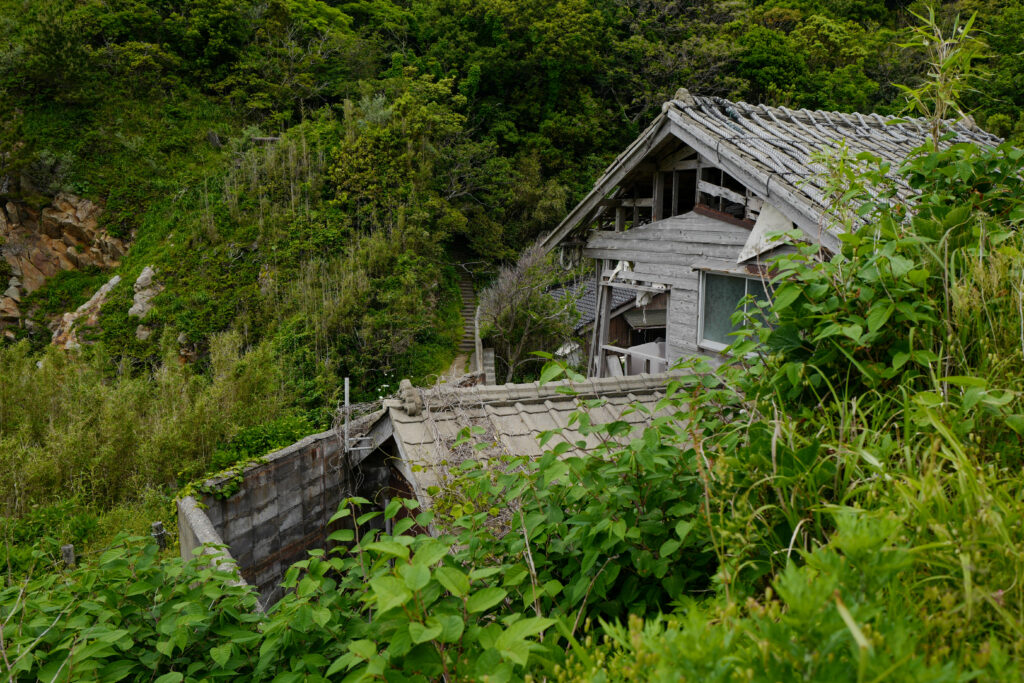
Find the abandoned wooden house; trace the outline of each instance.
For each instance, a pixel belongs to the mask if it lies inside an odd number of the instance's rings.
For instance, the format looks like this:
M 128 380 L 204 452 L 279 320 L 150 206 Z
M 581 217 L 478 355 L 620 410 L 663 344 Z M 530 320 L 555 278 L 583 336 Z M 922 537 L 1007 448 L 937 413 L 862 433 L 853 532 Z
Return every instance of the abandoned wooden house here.
M 640 137 L 621 153 L 596 183 L 593 189 L 541 243 L 548 250 L 561 249 L 561 262 L 576 265 L 583 258 L 594 259 L 595 318 L 587 351 L 589 376 L 601 376 L 658 371 L 679 358 L 701 354 L 718 361 L 736 331 L 731 319 L 741 301 L 768 299 L 769 260 L 791 246 L 770 236 L 798 229 L 801 239 L 820 246 L 825 253 L 838 250 L 838 233 L 827 216 L 826 167 L 815 154 L 846 147 L 850 156 L 867 151 L 897 167 L 930 136 L 924 121 L 910 119 L 898 124 L 890 117 L 757 106 L 711 97 L 696 97 L 681 89 Z M 667 302 L 664 340 L 635 342 L 613 331 L 612 320 L 626 313 L 610 293 L 615 289 L 635 292 L 638 306 L 655 297 Z M 1000 139 L 970 126 L 950 124 L 950 142 L 996 145 Z M 898 194 L 907 199 L 913 190 L 898 184 Z

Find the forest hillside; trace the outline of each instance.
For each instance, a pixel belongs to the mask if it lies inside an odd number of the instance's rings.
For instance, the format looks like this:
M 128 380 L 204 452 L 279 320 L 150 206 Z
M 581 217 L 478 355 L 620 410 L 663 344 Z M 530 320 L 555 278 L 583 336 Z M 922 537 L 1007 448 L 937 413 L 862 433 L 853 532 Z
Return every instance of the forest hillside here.
M 447 0 L 0 0 L 0 532 L 6 569 L 0 589 L 0 672 L 16 680 L 512 680 L 993 680 L 1019 679 L 1024 655 L 1024 503 L 1021 499 L 1024 363 L 1021 153 L 1024 131 L 1024 8 L 1017 2 L 961 0 L 940 5 L 877 1 Z M 316 556 L 292 568 L 289 595 L 266 615 L 253 610 L 255 596 L 202 562 L 183 563 L 139 539 L 158 518 L 172 528 L 173 497 L 191 481 L 329 426 L 347 376 L 360 402 L 394 392 L 401 377 L 428 384 L 451 363 L 463 333 L 458 280 L 468 271 L 481 285 L 559 220 L 680 86 L 696 94 L 795 107 L 890 114 L 935 114 L 935 101 L 1009 141 L 999 149 L 925 147 L 898 171 L 922 197 L 912 210 L 890 202 L 886 176 L 871 158 L 831 158 L 836 220 L 850 233 L 842 252 L 823 264 L 804 253 L 782 262 L 769 324 L 736 344 L 733 362 L 716 371 L 693 362 L 665 399 L 675 418 L 656 421 L 627 447 L 560 462 L 557 446 L 543 460 L 466 470 L 448 502 L 424 516 L 451 532 L 435 540 L 398 523 L 389 537 L 346 538 L 354 552 Z M 928 18 L 945 32 L 974 16 L 971 32 L 954 32 L 947 62 L 917 30 Z M 497 535 L 491 518 L 502 509 L 518 510 L 517 528 Z M 54 568 L 64 543 L 80 549 L 79 569 Z M 528 371 L 548 381 L 573 369 L 538 363 Z

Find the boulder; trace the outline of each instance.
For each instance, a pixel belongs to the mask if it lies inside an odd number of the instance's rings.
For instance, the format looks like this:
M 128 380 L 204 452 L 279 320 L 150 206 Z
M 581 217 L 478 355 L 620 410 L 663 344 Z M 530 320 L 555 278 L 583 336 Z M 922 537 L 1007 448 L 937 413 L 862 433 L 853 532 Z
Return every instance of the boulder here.
M 146 266 L 141 272 L 133 286 L 134 292 L 139 292 L 152 286 L 155 273 L 154 269 L 150 266 Z
M 18 267 L 15 272 L 19 272 L 24 283 L 24 289 L 28 292 L 32 292 L 38 290 L 45 283 L 46 277 L 33 263 L 29 258 L 23 257 L 18 259 Z
M 20 277 L 22 274 L 20 267 L 20 263 L 18 259 L 14 254 L 6 252 L 0 252 L 0 253 L 10 266 L 15 277 Z
M 70 235 L 79 245 L 90 244 L 93 242 L 93 236 L 86 226 L 77 222 L 68 220 L 60 222 L 60 227 L 63 235 Z
M 17 302 L 8 297 L 0 297 L 0 321 L 4 321 L 10 323 L 17 323 L 21 317 L 21 313 Z
M 40 249 L 38 247 L 30 252 L 29 257 L 31 262 L 45 278 L 51 277 L 59 271 L 59 267 L 54 254 L 48 250 Z
M 43 209 L 40 225 L 41 232 L 47 236 L 59 240 L 63 232 L 61 222 L 67 218 L 66 214 L 49 207 Z
M 72 247 L 76 248 L 80 250 L 84 247 L 84 243 L 77 239 L 72 235 L 66 232 L 63 232 L 61 238 L 62 242 L 68 247 Z
M 78 268 L 77 259 L 73 260 L 69 257 L 67 252 L 57 252 L 56 255 L 58 265 L 60 269 L 66 271 L 75 270 Z

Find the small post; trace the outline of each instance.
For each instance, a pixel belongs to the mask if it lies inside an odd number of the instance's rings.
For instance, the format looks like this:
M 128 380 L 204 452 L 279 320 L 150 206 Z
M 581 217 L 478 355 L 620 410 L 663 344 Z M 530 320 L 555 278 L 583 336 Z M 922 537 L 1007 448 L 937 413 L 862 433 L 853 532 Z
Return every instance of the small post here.
M 166 535 L 162 522 L 158 521 L 152 523 L 151 528 L 151 534 L 154 538 L 159 546 L 160 550 L 165 550 L 167 546 Z
M 69 568 L 74 568 L 76 563 L 74 544 L 66 544 L 61 546 L 62 559 L 65 565 Z

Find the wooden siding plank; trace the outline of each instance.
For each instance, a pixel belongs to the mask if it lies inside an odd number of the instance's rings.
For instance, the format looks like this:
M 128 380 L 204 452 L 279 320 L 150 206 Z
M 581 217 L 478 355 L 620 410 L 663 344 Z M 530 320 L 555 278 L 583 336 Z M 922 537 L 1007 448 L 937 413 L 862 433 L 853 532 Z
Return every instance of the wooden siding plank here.
M 696 240 L 685 235 L 669 234 L 662 236 L 643 236 L 631 235 L 627 231 L 623 233 L 614 233 L 610 235 L 596 235 L 589 240 L 585 248 L 590 249 L 617 249 L 650 250 L 656 252 L 662 252 L 668 250 L 677 250 L 681 253 L 690 253 L 702 247 L 719 248 L 727 248 L 733 251 L 737 258 L 747 240 L 741 240 L 733 236 L 723 237 L 719 239 L 711 239 L 715 236 L 700 236 Z
M 711 245 L 687 245 L 687 250 L 657 252 L 641 246 L 641 248 L 585 248 L 583 252 L 584 257 L 617 261 L 622 260 L 636 262 L 654 263 L 684 267 L 691 267 L 695 261 L 704 258 L 730 259 L 735 262 L 738 251 L 735 247 Z

